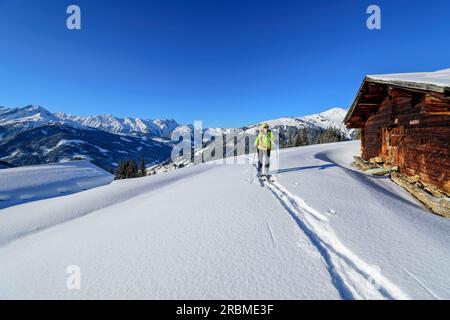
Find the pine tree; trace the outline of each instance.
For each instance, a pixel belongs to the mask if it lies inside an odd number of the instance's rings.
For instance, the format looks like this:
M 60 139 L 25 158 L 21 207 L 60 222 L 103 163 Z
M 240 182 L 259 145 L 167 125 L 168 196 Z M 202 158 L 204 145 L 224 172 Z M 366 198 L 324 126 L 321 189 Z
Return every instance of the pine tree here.
M 129 173 L 128 178 L 134 178 L 138 176 L 138 168 L 134 160 L 129 160 Z
M 116 170 L 116 179 L 125 179 L 126 177 L 125 169 L 126 163 L 123 161 L 121 161 L 118 166 Z
M 308 133 L 306 129 L 302 128 L 304 129 L 300 129 L 297 135 L 297 139 L 295 145 L 296 146 L 304 146 L 309 145 Z
M 331 127 L 325 130 L 326 131 L 321 132 L 318 138 L 318 142 L 319 144 L 337 142 L 343 141 L 345 140 L 343 135 L 338 128 Z
M 116 179 L 124 179 L 133 178 L 137 177 L 138 173 L 137 165 L 136 164 L 134 160 L 129 160 L 125 161 L 122 161 L 119 165 L 116 171 Z
M 140 175 L 144 177 L 145 176 L 147 175 L 146 166 L 145 167 L 145 162 L 144 158 L 141 158 L 140 167 Z

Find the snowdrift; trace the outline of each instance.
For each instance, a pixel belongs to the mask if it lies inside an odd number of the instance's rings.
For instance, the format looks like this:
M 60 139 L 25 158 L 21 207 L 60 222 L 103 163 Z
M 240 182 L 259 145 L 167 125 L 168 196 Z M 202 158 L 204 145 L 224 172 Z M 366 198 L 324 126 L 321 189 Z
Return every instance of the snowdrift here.
M 24 167 L 7 169 L 0 170 L 0 209 L 23 203 L 69 194 L 93 188 L 111 183 L 114 180 L 112 175 L 87 161 L 73 161 L 71 162 L 59 163 Z

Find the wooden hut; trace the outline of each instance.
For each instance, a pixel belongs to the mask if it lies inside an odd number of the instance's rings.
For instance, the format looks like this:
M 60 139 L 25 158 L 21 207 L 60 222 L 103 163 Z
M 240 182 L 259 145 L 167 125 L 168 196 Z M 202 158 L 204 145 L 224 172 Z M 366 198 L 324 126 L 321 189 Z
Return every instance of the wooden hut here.
M 422 73 L 412 73 L 366 76 L 356 97 L 344 121 L 348 128 L 357 128 L 361 130 L 362 156 L 364 160 L 375 162 L 380 160 L 386 164 L 398 167 L 398 172 L 409 177 L 416 177 L 420 182 L 434 186 L 448 195 L 450 194 L 450 184 L 449 180 L 450 168 L 450 68 L 436 72 Z

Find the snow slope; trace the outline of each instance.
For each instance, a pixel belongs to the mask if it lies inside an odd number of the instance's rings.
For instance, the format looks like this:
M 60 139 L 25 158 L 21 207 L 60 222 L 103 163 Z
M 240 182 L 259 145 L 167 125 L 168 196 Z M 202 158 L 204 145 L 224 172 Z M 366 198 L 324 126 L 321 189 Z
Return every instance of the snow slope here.
M 74 161 L 70 162 L 5 169 L 1 170 L 0 177 L 0 209 L 27 202 L 69 194 L 111 183 L 113 179 L 112 175 L 87 161 Z
M 408 194 L 385 178 L 375 178 L 348 168 L 348 164 L 359 149 L 358 141 L 287 149 L 280 152 L 280 167 L 274 172 L 275 182 L 264 187 L 250 178 L 251 166 L 208 164 L 193 166 L 168 173 L 134 180 L 116 181 L 109 185 L 62 197 L 38 201 L 4 209 L 0 216 L 0 298 L 30 298 L 89 299 L 100 298 L 211 299 L 415 299 L 450 299 L 450 252 L 447 247 L 450 240 L 450 220 L 430 214 Z M 81 290 L 66 289 L 67 269 L 72 264 L 81 268 Z

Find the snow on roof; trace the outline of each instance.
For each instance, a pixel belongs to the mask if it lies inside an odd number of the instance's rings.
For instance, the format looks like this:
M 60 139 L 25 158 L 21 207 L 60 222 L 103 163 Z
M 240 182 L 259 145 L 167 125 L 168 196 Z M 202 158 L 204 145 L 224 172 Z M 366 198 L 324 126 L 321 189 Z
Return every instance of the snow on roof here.
M 368 75 L 366 79 L 374 82 L 398 85 L 404 87 L 425 90 L 434 91 L 438 92 L 443 93 L 450 90 L 450 68 L 445 69 L 433 72 L 403 73 L 395 74 L 373 75 Z
M 364 80 L 353 103 L 344 119 L 345 124 L 350 119 L 358 103 L 361 94 L 361 90 L 364 86 L 366 82 L 371 82 L 383 84 L 393 85 L 405 88 L 419 90 L 430 91 L 447 94 L 450 94 L 450 68 L 449 68 L 431 72 L 401 73 L 393 74 L 371 75 L 367 75 Z

